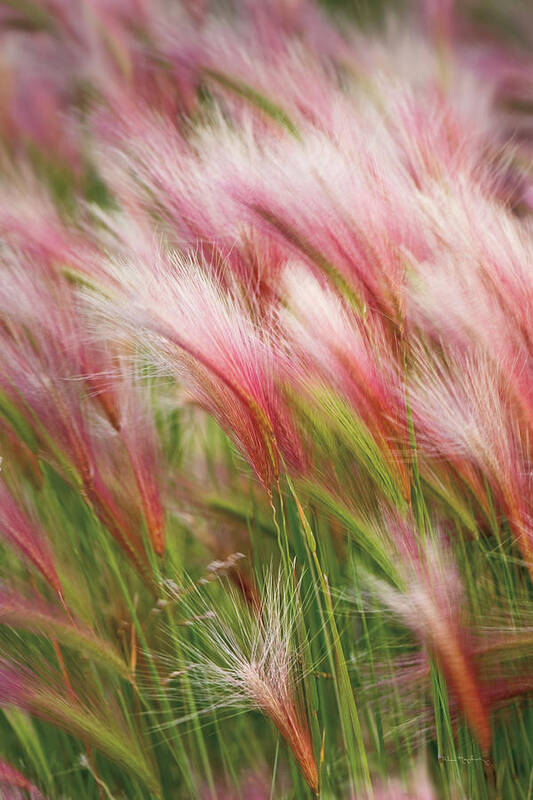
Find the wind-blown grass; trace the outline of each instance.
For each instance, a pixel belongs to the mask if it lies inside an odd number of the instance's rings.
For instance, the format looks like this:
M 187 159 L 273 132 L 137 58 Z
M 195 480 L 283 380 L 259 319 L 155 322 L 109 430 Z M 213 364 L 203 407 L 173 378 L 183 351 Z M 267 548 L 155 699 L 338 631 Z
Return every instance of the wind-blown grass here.
M 532 436 L 533 432 L 533 185 L 531 119 L 533 29 L 526 3 L 415 2 L 391 9 L 354 4 L 346 18 L 309 0 L 232 1 L 41 0 L 0 4 L 2 39 L 0 110 L 0 741 L 0 796 L 8 798 L 128 800 L 323 798 L 526 800 L 533 792 Z

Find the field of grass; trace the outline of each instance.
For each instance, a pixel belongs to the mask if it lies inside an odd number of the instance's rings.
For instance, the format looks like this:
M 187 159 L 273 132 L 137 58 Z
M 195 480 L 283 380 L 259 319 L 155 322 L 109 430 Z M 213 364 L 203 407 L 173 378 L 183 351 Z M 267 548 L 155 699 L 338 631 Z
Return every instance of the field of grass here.
M 312 2 L 308 0 L 2 0 L 0 15 L 0 797 L 13 800 L 372 800 L 533 800 L 533 126 L 533 14 L 523 2 Z

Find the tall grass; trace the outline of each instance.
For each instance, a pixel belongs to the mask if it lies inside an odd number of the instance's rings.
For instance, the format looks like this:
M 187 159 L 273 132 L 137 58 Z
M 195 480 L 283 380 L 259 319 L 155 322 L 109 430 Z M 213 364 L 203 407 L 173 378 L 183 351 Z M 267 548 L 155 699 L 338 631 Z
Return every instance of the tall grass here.
M 0 797 L 114 800 L 366 798 L 530 799 L 533 795 L 533 538 L 531 498 L 533 411 L 533 287 L 531 89 L 533 28 L 525 4 L 427 2 L 391 7 L 354 4 L 345 17 L 305 0 L 213 2 L 151 0 L 34 0 L 1 3 L 0 130 L 0 548 Z

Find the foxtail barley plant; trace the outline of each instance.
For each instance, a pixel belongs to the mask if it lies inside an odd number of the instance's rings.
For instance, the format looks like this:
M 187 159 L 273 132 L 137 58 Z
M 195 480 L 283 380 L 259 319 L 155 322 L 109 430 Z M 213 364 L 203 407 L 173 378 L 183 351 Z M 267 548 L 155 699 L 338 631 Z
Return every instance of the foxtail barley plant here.
M 0 0 L 0 798 L 46 800 L 530 800 L 533 794 L 533 16 L 527 0 L 24 0 Z

